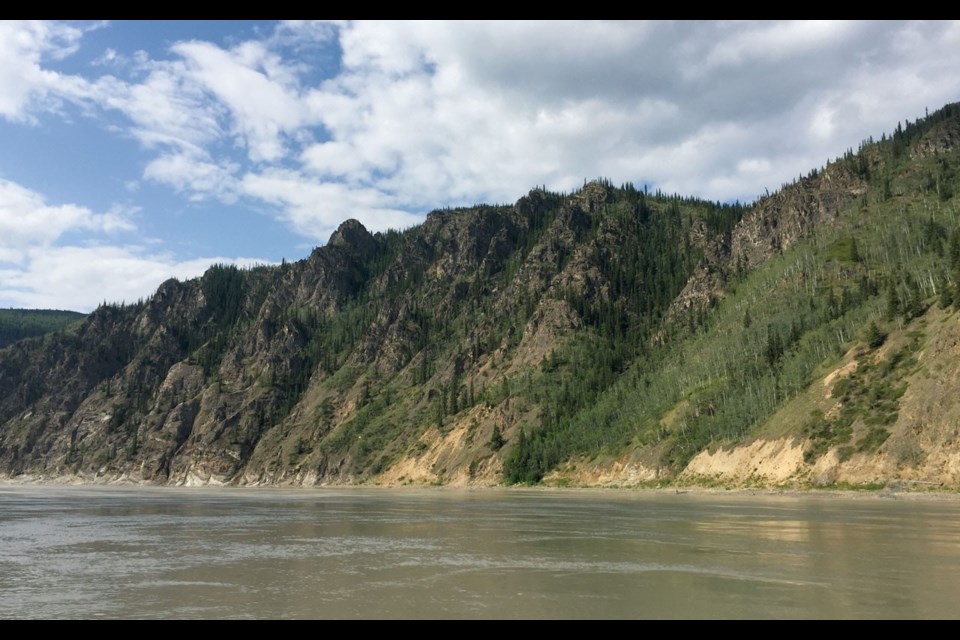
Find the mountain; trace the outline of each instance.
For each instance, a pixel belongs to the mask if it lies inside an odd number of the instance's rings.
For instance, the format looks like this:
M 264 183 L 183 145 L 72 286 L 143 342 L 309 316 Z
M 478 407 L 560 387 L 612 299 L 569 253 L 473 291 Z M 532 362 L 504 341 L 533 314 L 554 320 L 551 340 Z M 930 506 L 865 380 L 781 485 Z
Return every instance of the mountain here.
M 853 150 L 749 206 L 711 202 L 594 181 L 567 195 L 536 188 L 512 205 L 437 210 L 411 230 L 372 234 L 354 219 L 344 222 L 324 245 L 299 262 L 242 270 L 221 264 L 194 281 L 165 281 L 151 298 L 134 306 L 103 305 L 75 327 L 13 344 L 0 352 L 0 473 L 10 476 L 182 484 L 466 484 L 533 483 L 631 486 L 665 482 L 703 484 L 960 486 L 960 291 L 960 217 L 956 192 L 960 159 L 960 105 L 953 104 Z

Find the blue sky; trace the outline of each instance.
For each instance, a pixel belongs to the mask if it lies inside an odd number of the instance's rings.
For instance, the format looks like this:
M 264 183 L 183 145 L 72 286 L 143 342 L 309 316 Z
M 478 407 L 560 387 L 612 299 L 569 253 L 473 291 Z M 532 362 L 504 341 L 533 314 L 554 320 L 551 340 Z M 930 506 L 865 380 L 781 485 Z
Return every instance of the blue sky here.
M 272 263 L 303 258 L 346 218 L 357 218 L 372 230 L 410 227 L 437 207 L 512 202 L 537 185 L 568 192 L 597 177 L 713 199 L 750 201 L 897 124 L 960 99 L 960 23 L 947 21 L 679 22 L 293 22 L 209 21 L 29 22 L 1 21 L 0 26 L 0 307 L 62 308 L 89 311 L 102 301 L 130 301 L 149 296 L 163 279 L 197 277 L 211 262 Z

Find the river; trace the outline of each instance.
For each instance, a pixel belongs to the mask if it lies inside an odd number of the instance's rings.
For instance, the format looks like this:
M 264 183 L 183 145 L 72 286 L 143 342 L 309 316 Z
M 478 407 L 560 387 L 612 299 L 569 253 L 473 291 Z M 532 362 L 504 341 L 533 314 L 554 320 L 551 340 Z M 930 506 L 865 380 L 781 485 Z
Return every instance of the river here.
M 332 489 L 172 488 L 0 485 L 0 618 L 238 618 L 407 619 L 644 618 L 960 618 L 960 499 L 860 497 L 812 494 L 668 493 L 641 491 L 492 489 Z

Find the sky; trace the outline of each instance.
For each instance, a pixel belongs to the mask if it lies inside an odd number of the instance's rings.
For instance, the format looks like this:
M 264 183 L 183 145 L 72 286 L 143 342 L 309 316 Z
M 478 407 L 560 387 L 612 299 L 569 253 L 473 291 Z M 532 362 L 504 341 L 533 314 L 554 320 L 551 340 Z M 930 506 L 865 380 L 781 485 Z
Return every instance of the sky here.
M 104 22 L 0 21 L 0 306 L 90 311 L 102 302 L 131 302 L 148 297 L 164 279 L 197 277 L 212 263 L 269 264 L 302 259 L 348 218 L 356 218 L 372 231 L 409 228 L 437 208 L 514 202 L 535 186 L 568 193 L 597 178 L 715 200 L 749 202 L 906 121 L 960 99 L 960 21 L 638 22 L 513 22 L 137 21 Z

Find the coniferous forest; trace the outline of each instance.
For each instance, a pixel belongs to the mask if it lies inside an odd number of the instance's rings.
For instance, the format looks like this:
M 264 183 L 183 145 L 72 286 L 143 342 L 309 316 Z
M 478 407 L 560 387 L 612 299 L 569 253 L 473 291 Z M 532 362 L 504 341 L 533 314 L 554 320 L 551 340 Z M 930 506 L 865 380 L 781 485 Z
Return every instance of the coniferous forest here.
M 23 338 L 38 336 L 60 329 L 83 318 L 83 314 L 69 311 L 14 309 L 0 309 L 0 349 Z

